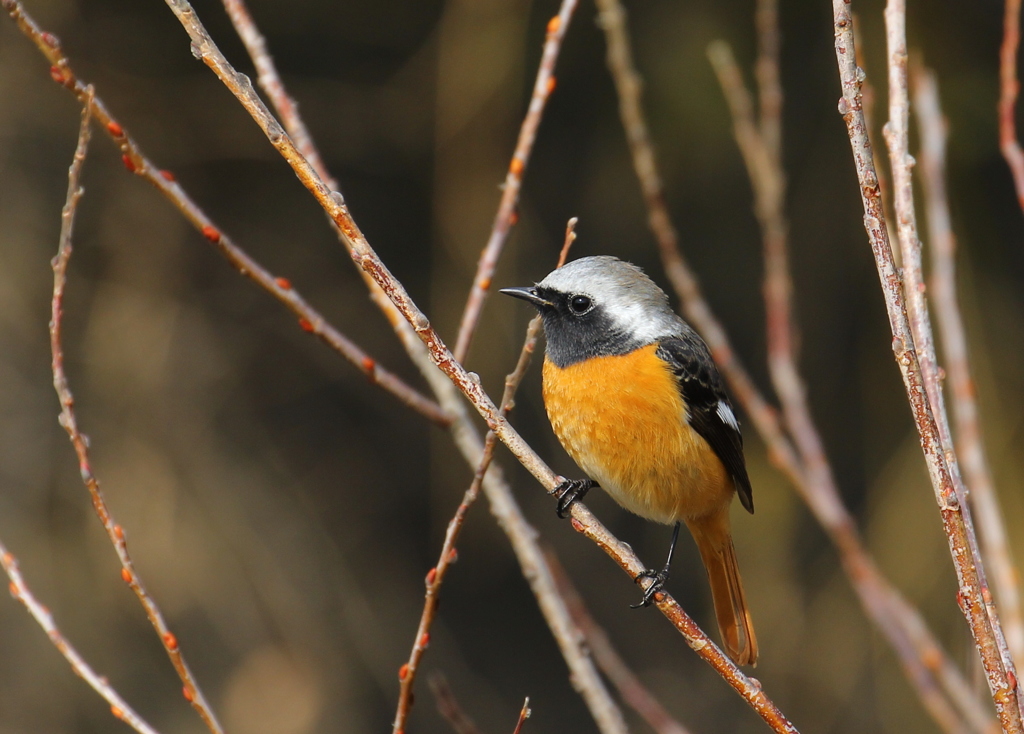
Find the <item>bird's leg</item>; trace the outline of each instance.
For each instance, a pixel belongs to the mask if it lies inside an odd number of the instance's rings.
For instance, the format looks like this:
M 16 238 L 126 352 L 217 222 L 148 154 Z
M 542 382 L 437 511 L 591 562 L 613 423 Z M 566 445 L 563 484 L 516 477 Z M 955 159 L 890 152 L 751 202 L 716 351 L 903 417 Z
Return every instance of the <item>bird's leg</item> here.
M 580 479 L 576 480 L 564 479 L 554 490 L 553 493 L 558 499 L 558 503 L 556 508 L 557 516 L 563 519 L 568 516 L 568 513 L 574 503 L 582 499 L 591 488 L 599 486 L 596 482 L 590 479 Z
M 644 578 L 649 578 L 654 581 L 644 592 L 641 602 L 635 605 L 631 605 L 631 608 L 640 608 L 649 606 L 657 593 L 663 589 L 665 582 L 669 579 L 670 568 L 680 530 L 681 523 L 677 522 L 674 527 L 667 559 L 663 567 L 659 570 L 649 569 L 637 575 L 633 581 L 638 581 Z

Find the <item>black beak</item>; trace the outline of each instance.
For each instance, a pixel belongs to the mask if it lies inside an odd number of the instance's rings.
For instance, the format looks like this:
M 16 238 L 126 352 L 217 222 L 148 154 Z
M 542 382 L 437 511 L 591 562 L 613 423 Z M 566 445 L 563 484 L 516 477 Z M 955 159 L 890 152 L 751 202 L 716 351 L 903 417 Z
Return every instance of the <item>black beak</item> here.
M 528 301 L 538 308 L 549 307 L 553 307 L 554 304 L 539 296 L 534 287 L 517 287 L 515 288 L 507 288 L 500 291 L 503 294 Z

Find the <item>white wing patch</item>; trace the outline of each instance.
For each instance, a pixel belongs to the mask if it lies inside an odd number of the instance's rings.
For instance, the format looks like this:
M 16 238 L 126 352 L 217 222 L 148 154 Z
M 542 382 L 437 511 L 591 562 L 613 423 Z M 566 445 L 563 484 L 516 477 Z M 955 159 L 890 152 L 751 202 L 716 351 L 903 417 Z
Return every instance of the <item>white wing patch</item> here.
M 730 406 L 724 400 L 718 400 L 716 412 L 720 419 L 734 430 L 738 432 L 740 430 L 738 422 Z

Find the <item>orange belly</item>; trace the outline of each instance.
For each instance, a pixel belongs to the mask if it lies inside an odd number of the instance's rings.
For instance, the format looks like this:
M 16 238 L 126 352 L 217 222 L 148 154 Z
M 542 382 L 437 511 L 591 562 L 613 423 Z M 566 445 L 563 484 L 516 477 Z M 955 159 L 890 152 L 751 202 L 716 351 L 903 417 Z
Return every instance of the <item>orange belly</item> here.
M 675 379 L 667 364 L 656 355 L 657 345 L 650 345 L 625 355 L 592 358 L 562 369 L 546 359 L 543 370 L 543 393 L 548 416 L 557 437 L 578 465 L 623 507 L 647 519 L 667 523 L 707 516 L 729 504 L 735 488 L 723 465 L 708 444 L 686 421 L 685 407 Z

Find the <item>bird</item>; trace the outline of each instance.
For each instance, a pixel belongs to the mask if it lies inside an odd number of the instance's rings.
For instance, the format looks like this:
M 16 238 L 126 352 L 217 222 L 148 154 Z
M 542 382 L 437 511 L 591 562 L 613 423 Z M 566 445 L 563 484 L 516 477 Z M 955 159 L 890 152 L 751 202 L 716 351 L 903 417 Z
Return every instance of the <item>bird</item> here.
M 531 287 L 505 288 L 501 293 L 527 301 L 541 313 L 546 342 L 542 390 L 547 416 L 560 443 L 589 478 L 562 481 L 555 490 L 560 518 L 591 488 L 599 486 L 624 508 L 644 518 L 674 527 L 666 565 L 640 573 L 634 580 L 652 579 L 637 607 L 650 605 L 667 581 L 681 523 L 685 523 L 694 538 L 708 576 L 719 629 L 726 653 L 739 665 L 756 665 L 758 647 L 740 576 L 731 533 L 729 509 L 735 494 L 745 509 L 753 514 L 752 490 L 745 463 L 739 423 L 709 349 L 697 332 L 670 308 L 668 296 L 639 267 L 612 256 L 592 256 L 570 261 Z

